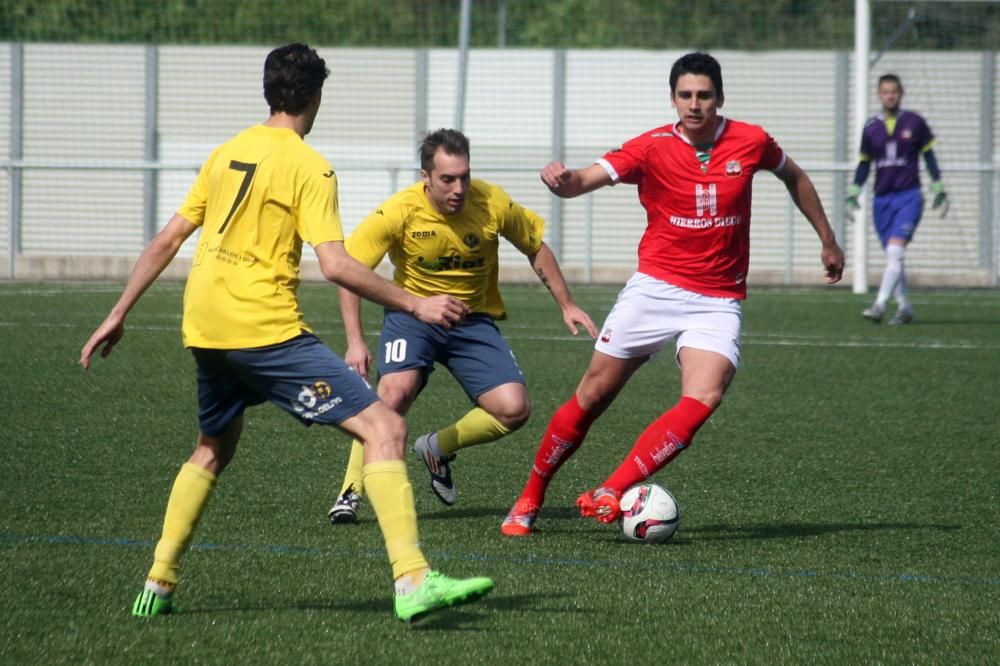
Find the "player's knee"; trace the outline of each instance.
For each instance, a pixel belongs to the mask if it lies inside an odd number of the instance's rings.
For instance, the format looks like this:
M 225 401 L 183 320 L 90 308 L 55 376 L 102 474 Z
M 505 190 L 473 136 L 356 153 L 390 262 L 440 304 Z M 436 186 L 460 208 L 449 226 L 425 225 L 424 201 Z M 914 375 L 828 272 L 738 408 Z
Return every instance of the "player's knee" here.
M 236 440 L 225 436 L 211 436 L 199 433 L 196 447 L 188 462 L 205 469 L 217 476 L 225 469 L 234 456 L 236 448 Z
M 610 405 L 616 395 L 615 391 L 608 390 L 606 386 L 598 382 L 590 382 L 581 385 L 576 392 L 577 402 L 582 410 L 588 413 L 595 414 L 600 414 Z
M 399 387 L 388 387 L 384 389 L 380 387 L 379 394 L 380 399 L 392 410 L 398 414 L 404 414 L 408 409 L 413 399 L 413 397 L 407 389 Z
M 725 388 L 720 388 L 702 389 L 693 391 L 684 395 L 694 399 L 701 403 L 710 409 L 714 410 L 719 407 L 723 399 L 725 392 Z
M 491 415 L 510 432 L 516 431 L 524 425 L 530 417 L 531 413 L 531 408 L 530 401 L 526 397 L 511 400 L 504 404 L 502 409 Z

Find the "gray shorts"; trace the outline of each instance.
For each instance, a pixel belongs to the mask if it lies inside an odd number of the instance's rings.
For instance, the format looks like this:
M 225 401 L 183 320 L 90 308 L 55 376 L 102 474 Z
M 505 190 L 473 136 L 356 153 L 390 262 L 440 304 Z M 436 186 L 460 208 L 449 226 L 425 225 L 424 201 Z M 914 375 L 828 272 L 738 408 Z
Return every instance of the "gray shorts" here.
M 231 350 L 192 348 L 197 367 L 200 430 L 206 435 L 218 436 L 248 407 L 269 401 L 293 415 L 306 425 L 314 423 L 337 425 L 357 414 L 378 400 L 376 392 L 313 334 L 304 333 L 288 341 L 263 347 Z

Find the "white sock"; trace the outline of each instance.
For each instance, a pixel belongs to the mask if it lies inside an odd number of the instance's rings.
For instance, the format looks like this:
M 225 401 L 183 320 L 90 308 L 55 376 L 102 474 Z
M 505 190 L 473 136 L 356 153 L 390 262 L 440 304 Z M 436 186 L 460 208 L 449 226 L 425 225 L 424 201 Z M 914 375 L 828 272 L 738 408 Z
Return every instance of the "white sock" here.
M 900 311 L 911 311 L 911 306 L 908 297 L 908 286 L 905 272 L 901 272 L 897 286 L 894 292 L 894 296 Z
M 905 245 L 889 244 L 886 250 L 886 266 L 876 300 L 876 305 L 884 308 L 890 297 L 896 292 L 903 279 L 904 269 Z
M 396 580 L 394 584 L 395 590 L 395 595 L 404 596 L 412 593 L 420 586 L 416 584 L 413 575 L 407 574 Z
M 168 587 L 153 579 L 147 579 L 145 585 L 144 589 L 154 591 L 156 595 L 162 599 L 167 599 L 171 597 L 175 588 L 173 587 Z

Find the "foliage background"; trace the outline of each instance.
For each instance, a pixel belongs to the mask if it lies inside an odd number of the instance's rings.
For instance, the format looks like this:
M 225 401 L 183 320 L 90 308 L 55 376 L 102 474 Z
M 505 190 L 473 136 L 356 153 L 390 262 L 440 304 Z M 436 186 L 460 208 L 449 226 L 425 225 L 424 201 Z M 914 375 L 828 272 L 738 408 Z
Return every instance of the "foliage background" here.
M 290 4 L 259 0 L 29 0 L 0 0 L 0 40 L 177 44 L 208 43 L 265 44 L 301 41 L 327 46 L 446 47 L 456 46 L 461 0 L 299 0 Z M 795 48 L 852 48 L 854 3 L 847 0 L 789 0 L 742 2 L 708 0 L 692 3 L 681 0 L 477 0 L 473 1 L 471 46 L 671 49 L 675 48 L 717 48 L 759 50 Z M 1000 42 L 1000 2 L 873 2 L 873 45 L 887 41 L 904 25 L 908 27 L 901 39 L 930 49 L 993 48 Z

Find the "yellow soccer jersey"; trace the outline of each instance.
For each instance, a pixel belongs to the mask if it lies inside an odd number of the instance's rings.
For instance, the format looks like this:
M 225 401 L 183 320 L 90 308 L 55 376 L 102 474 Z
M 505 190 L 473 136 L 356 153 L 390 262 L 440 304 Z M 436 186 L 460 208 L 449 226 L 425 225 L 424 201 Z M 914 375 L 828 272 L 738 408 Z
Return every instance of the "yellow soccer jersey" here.
M 323 242 L 344 240 L 337 200 L 337 179 L 328 162 L 291 130 L 260 125 L 247 129 L 215 150 L 205 163 L 178 214 L 202 228 L 184 295 L 183 337 L 185 346 L 224 349 L 258 347 L 285 341 L 308 329 L 298 303 L 299 270 L 303 240 L 315 246 Z
M 374 269 L 387 253 L 394 268 L 394 282 L 410 293 L 422 297 L 445 293 L 463 300 L 473 312 L 486 314 L 496 319 L 504 319 L 507 313 L 498 288 L 498 264 L 499 238 L 504 237 L 526 256 L 537 252 L 543 240 L 544 220 L 536 214 L 514 202 L 503 189 L 484 181 L 472 179 L 462 211 L 446 216 L 436 211 L 425 195 L 422 181 L 395 194 L 365 219 L 347 239 L 346 248 L 353 257 Z

